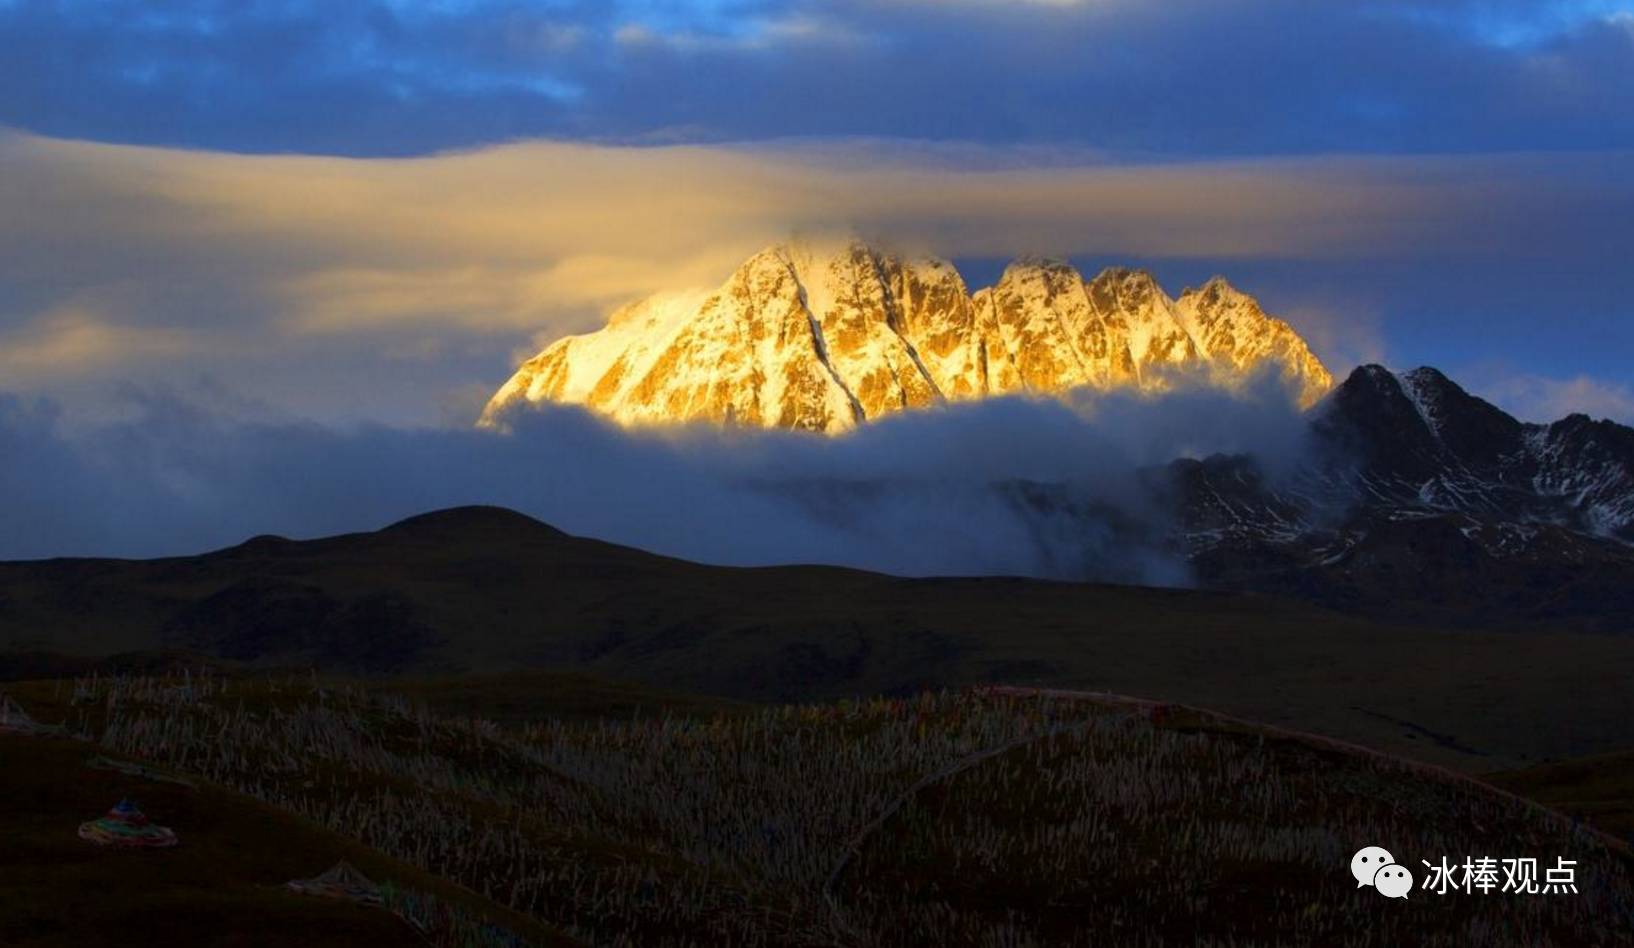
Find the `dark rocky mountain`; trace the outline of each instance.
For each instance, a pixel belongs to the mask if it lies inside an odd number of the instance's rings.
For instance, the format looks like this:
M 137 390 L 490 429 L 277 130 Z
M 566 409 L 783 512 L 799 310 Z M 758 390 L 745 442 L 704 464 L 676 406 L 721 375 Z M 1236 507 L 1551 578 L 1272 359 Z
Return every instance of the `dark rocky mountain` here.
M 1404 620 L 1496 626 L 1547 624 L 1617 632 L 1634 630 L 1634 429 L 1576 414 L 1548 425 L 1523 423 L 1465 391 L 1433 367 L 1397 374 L 1373 365 L 1362 366 L 1311 410 L 1311 461 L 1283 477 L 1271 477 L 1250 457 L 1219 457 L 1171 464 L 1164 481 L 1182 518 L 1176 540 L 1204 585 L 1257 590 L 1312 599 L 1334 607 Z

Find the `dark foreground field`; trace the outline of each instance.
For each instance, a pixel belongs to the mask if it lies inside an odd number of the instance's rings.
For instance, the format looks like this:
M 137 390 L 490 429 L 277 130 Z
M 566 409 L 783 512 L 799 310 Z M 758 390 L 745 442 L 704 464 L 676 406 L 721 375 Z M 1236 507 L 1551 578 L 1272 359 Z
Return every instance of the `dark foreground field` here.
M 172 944 L 179 925 L 193 944 L 675 945 L 1634 945 L 1634 889 L 1627 840 L 1634 831 L 1634 635 L 1568 633 L 1543 627 L 1494 633 L 1387 625 L 1263 596 L 987 578 L 914 580 L 822 567 L 730 570 L 572 537 L 502 509 L 466 508 L 416 518 L 377 532 L 299 542 L 266 537 L 204 556 L 145 561 L 71 560 L 0 564 L 0 683 L 30 713 L 65 730 L 56 736 L 0 736 L 0 944 Z M 1422 859 L 1576 859 L 1577 894 L 1413 894 L 1400 901 L 1354 885 L 1348 858 L 1363 845 L 1383 845 L 1422 880 Z M 96 851 L 73 833 L 125 795 L 183 837 L 174 851 Z M 299 898 L 277 887 L 346 859 L 399 894 L 390 911 Z M 86 766 L 98 755 L 179 773 L 195 787 Z M 419 931 L 392 914 L 436 904 Z
M 392 881 L 421 900 L 434 899 L 462 916 L 471 929 L 497 924 L 538 945 L 580 944 L 544 925 L 398 859 L 387 857 L 341 832 L 332 831 L 265 802 L 206 781 L 191 780 L 192 786 L 87 766 L 102 750 L 77 739 L 0 734 L 0 946 L 196 946 L 353 948 L 357 946 L 424 946 L 427 938 L 384 909 L 294 894 L 281 886 L 285 881 L 314 877 L 343 858 L 374 881 Z M 75 835 L 79 823 L 101 817 L 116 801 L 133 799 L 156 821 L 179 832 L 182 844 L 166 850 L 113 850 L 94 847 Z
M 431 681 L 414 687 L 431 704 L 309 676 L 234 679 L 195 675 L 25 683 L 7 688 L 24 707 L 84 738 L 0 736 L 0 836 L 7 840 L 0 943 L 69 945 L 172 943 L 182 931 L 188 944 L 393 944 L 418 936 L 383 910 L 324 904 L 273 888 L 345 857 L 376 878 L 442 895 L 494 927 L 439 944 L 784 945 L 1622 945 L 1634 929 L 1634 866 L 1626 847 L 1576 821 L 1467 778 L 1368 752 L 1181 708 L 1111 698 L 983 691 L 761 708 L 693 702 L 676 714 L 632 711 L 638 690 L 571 679 L 533 695 L 503 726 L 475 716 L 470 693 Z M 1348 859 L 1362 845 L 1384 845 L 1418 875 L 1421 860 L 1482 855 L 1577 859 L 1576 895 L 1421 893 L 1400 901 L 1354 885 Z M 184 839 L 176 850 L 99 851 L 73 837 L 74 827 L 127 794 Z M 86 768 L 98 753 L 192 776 L 198 788 Z

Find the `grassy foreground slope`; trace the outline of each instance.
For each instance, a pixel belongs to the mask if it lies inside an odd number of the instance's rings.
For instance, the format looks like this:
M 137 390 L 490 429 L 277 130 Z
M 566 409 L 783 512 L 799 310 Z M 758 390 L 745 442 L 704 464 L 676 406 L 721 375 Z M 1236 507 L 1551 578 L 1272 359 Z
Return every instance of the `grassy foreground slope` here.
M 14 688 L 20 701 L 117 753 L 201 775 L 470 888 L 586 943 L 617 945 L 943 945 L 1204 944 L 1625 945 L 1634 929 L 1634 868 L 1625 849 L 1557 814 L 1465 778 L 1328 742 L 1176 708 L 1113 699 L 986 691 L 768 708 L 717 716 L 543 719 L 503 727 L 472 716 L 443 716 L 407 700 L 301 677 L 254 681 L 191 677 L 82 680 L 71 686 L 41 683 Z M 1487 855 L 1577 859 L 1575 895 L 1434 895 L 1416 890 L 1403 902 L 1354 886 L 1349 855 L 1363 845 L 1384 845 L 1417 874 L 1418 860 Z
M 1489 774 L 1486 779 L 1498 786 L 1546 804 L 1634 843 L 1634 750 L 1544 764 L 1527 769 Z
M 287 880 L 313 877 L 344 858 L 376 882 L 387 882 L 457 907 L 461 913 L 521 934 L 534 944 L 578 944 L 539 924 L 424 872 L 263 802 L 201 782 L 191 786 L 86 766 L 102 750 L 73 739 L 0 734 L 0 944 L 20 948 L 172 945 L 342 948 L 435 945 L 386 909 L 294 894 L 281 887 Z M 76 837 L 78 824 L 99 817 L 123 797 L 136 801 L 155 822 L 174 828 L 182 844 L 164 850 L 120 850 L 95 847 Z
M 1456 631 L 1389 626 L 1261 596 L 995 578 L 907 579 L 826 567 L 735 569 L 689 563 L 565 534 L 511 511 L 464 507 L 417 517 L 375 532 L 304 541 L 263 537 L 213 554 L 146 561 L 82 560 L 0 563 L 0 677 L 57 676 L 112 653 L 174 649 L 257 666 L 293 665 L 380 676 L 445 678 L 451 673 L 580 672 L 688 692 L 755 701 L 806 701 L 1007 681 L 1108 691 L 1204 705 L 1256 720 L 1323 733 L 1472 771 L 1522 767 L 1541 761 L 1627 749 L 1634 712 L 1634 636 Z
M 1132 718 L 1101 718 L 1015 749 L 914 791 L 891 818 L 863 839 L 836 884 L 854 919 L 891 933 L 879 943 L 904 947 L 947 944 L 1084 945 L 1622 945 L 1634 943 L 1634 893 L 1628 848 L 1556 814 L 1468 779 L 1326 741 L 1183 712 L 1156 727 Z M 1579 859 L 1579 894 L 1559 897 L 1425 891 L 1423 862 L 1521 856 Z M 1373 888 L 1359 888 L 1346 868 L 1353 853 L 1364 845 L 1383 845 L 1412 872 L 1417 886 L 1405 901 L 1384 899 Z

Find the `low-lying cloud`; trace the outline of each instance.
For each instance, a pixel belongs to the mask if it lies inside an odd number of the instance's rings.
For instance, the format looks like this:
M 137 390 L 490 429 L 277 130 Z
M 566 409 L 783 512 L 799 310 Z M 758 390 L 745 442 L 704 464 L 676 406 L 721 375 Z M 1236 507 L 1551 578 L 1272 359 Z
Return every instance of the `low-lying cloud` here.
M 892 417 L 843 437 L 705 428 L 622 430 L 576 408 L 524 409 L 511 419 L 512 433 L 370 426 L 351 428 L 228 418 L 171 396 L 133 395 L 126 419 L 85 427 L 67 424 L 48 406 L 11 396 L 0 401 L 0 453 L 22 462 L 0 466 L 0 558 L 88 555 L 146 556 L 198 552 L 267 532 L 300 538 L 376 528 L 427 510 L 476 503 L 508 506 L 574 533 L 701 561 L 737 565 L 825 562 L 907 575 L 1006 574 L 1167 584 L 1184 584 L 1187 572 L 1161 543 L 1171 512 L 1153 503 L 1142 473 L 1177 456 L 1249 451 L 1267 459 L 1291 456 L 1304 426 L 1284 391 L 1269 381 L 1235 393 L 1192 387 L 1158 398 L 1127 394 L 1086 397 L 1075 405 L 1011 398 Z

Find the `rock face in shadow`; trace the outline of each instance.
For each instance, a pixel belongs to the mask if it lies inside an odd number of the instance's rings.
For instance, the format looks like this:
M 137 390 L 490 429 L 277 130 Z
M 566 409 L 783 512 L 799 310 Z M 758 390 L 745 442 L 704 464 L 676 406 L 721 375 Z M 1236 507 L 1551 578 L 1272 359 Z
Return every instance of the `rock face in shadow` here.
M 1504 627 L 1532 625 L 1634 633 L 1634 429 L 1577 415 L 1547 425 L 1523 423 L 1465 391 L 1433 367 L 1397 374 L 1378 366 L 1362 366 L 1311 410 L 1312 459 L 1293 473 L 1272 479 L 1247 457 L 1177 462 L 1158 480 L 1184 521 L 1177 540 L 1204 583 L 1222 588 L 1253 589 L 1315 600 L 1329 606 L 1405 621 Z

